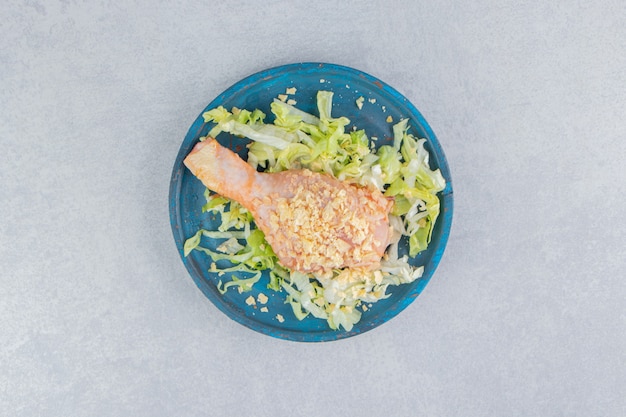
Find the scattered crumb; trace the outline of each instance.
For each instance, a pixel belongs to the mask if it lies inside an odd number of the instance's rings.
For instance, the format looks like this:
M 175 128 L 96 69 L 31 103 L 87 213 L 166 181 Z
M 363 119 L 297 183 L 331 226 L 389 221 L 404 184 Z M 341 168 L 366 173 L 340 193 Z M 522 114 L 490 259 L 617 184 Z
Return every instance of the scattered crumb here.
M 287 100 L 288 96 L 285 94 L 279 94 L 278 97 L 278 99 L 284 102 Z
M 287 88 L 286 90 L 286 94 L 292 95 L 296 93 L 297 89 L 294 87 L 290 87 L 292 88 Z
M 367 311 L 368 309 L 369 308 L 365 305 L 362 305 L 362 309 L 363 311 Z
M 260 293 L 257 298 L 257 301 L 262 304 L 266 304 L 268 300 L 268 298 L 264 293 Z
M 383 105 L 381 108 L 382 108 L 383 112 L 386 112 L 386 106 Z
M 213 272 L 217 272 L 217 267 L 215 262 L 212 262 L 210 266 L 210 270 L 208 271 Z
M 347 83 L 346 85 L 346 88 L 349 89 L 350 89 L 350 87 Z
M 313 270 L 324 266 L 325 271 L 343 266 L 346 262 L 359 261 L 364 265 L 377 257 L 373 250 L 376 241 L 370 230 L 370 223 L 366 217 L 350 209 L 360 202 L 364 203 L 364 214 L 378 216 L 379 204 L 370 190 L 359 189 L 357 194 L 349 194 L 347 189 L 336 187 L 322 181 L 313 183 L 303 179 L 302 183 L 291 186 L 292 198 L 277 197 L 272 201 L 276 208 L 269 220 L 270 226 L 277 229 L 276 238 L 287 243 L 283 249 L 290 256 L 292 267 L 297 270 Z M 303 170 L 303 177 L 310 177 L 314 175 L 311 171 Z M 354 245 L 341 238 L 341 236 L 351 236 Z M 334 225 L 342 225 L 335 229 Z M 313 184 L 308 186 L 303 184 Z
M 359 109 L 362 109 L 364 100 L 364 97 L 360 97 L 356 99 L 356 104 Z
M 280 314 L 277 314 L 276 317 L 277 320 L 281 323 L 285 322 L 284 321 L 284 317 Z
M 260 311 L 265 313 L 269 311 L 267 307 L 262 307 L 261 306 Z
M 376 283 L 376 284 L 380 285 L 382 283 L 383 277 L 382 273 L 380 270 L 376 270 L 375 272 L 374 270 L 374 279 Z
M 247 305 L 248 305 L 252 306 L 256 304 L 256 302 L 253 296 L 249 296 L 245 301 Z
M 371 139 L 373 141 L 377 141 L 378 139 L 378 137 L 374 136 L 372 136 Z
M 287 104 L 292 105 L 294 105 L 298 102 L 297 101 L 293 99 L 289 99 L 288 101 L 287 99 Z
M 393 122 L 393 120 L 392 116 L 388 116 L 386 120 L 386 122 L 391 123 Z
M 325 79 L 320 79 L 319 81 L 320 83 L 324 83 L 325 81 Z
M 376 103 L 376 99 L 375 98 L 371 98 L 367 100 L 369 101 L 369 102 L 373 104 Z

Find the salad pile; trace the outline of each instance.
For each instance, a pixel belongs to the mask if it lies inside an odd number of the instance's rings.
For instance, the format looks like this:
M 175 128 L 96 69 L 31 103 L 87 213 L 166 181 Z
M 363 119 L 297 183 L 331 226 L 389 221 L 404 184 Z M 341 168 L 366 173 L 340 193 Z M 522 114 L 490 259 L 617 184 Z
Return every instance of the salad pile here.
M 287 269 L 281 265 L 261 230 L 257 229 L 250 213 L 238 203 L 205 189 L 206 204 L 201 208 L 204 213 L 216 215 L 220 223 L 217 230 L 200 229 L 184 243 L 184 256 L 194 250 L 203 252 L 212 258 L 211 271 L 220 277 L 217 287 L 222 294 L 232 288 L 241 292 L 250 291 L 266 270 L 269 275 L 268 289 L 285 292 L 285 301 L 291 305 L 295 317 L 301 320 L 310 315 L 327 321 L 330 328 L 350 330 L 370 304 L 388 297 L 388 287 L 412 282 L 422 276 L 423 268 L 410 265 L 407 260 L 427 248 L 440 208 L 438 193 L 445 188 L 445 181 L 439 170 L 430 170 L 429 154 L 424 147 L 426 140 L 417 138 L 409 133 L 409 120 L 404 119 L 393 125 L 393 143 L 375 147 L 375 141 L 364 131 L 351 127 L 349 118 L 331 116 L 333 92 L 320 90 L 317 94 L 318 115 L 307 113 L 277 98 L 270 105 L 274 123 L 265 123 L 266 115 L 259 110 L 217 107 L 203 114 L 204 122 L 216 124 L 206 136 L 216 138 L 223 132 L 249 139 L 247 162 L 259 171 L 276 172 L 293 169 L 306 169 L 331 175 L 340 180 L 366 187 L 375 187 L 394 202 L 389 218 L 394 231 L 390 244 L 377 270 L 367 271 L 346 268 L 334 270 L 331 276 L 320 276 Z M 408 237 L 409 254 L 398 256 L 398 244 L 403 235 Z M 218 240 L 219 245 L 212 249 L 202 245 L 202 237 Z

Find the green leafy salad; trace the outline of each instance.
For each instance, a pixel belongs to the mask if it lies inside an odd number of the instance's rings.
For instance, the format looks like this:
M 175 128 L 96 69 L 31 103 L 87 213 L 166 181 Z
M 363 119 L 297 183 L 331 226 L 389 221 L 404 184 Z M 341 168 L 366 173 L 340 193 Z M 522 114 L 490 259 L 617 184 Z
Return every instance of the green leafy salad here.
M 426 140 L 417 138 L 409 133 L 409 119 L 404 119 L 393 125 L 393 142 L 378 147 L 365 131 L 352 127 L 348 118 L 331 116 L 333 92 L 319 91 L 317 95 L 317 115 L 307 113 L 280 99 L 271 102 L 274 123 L 265 123 L 266 114 L 259 110 L 217 107 L 203 114 L 204 122 L 215 124 L 207 136 L 214 138 L 223 132 L 250 139 L 247 162 L 257 170 L 268 172 L 303 169 L 329 174 L 340 180 L 366 187 L 375 187 L 394 202 L 389 219 L 394 232 L 379 269 L 372 271 L 344 269 L 333 270 L 332 276 L 322 276 L 291 270 L 281 265 L 261 230 L 257 229 L 251 215 L 241 204 L 205 190 L 206 203 L 202 208 L 203 213 L 216 215 L 220 223 L 217 230 L 199 230 L 184 243 L 184 256 L 194 250 L 203 252 L 212 258 L 210 271 L 220 276 L 217 288 L 223 294 L 230 290 L 250 291 L 267 269 L 269 276 L 268 289 L 284 293 L 286 303 L 290 304 L 296 318 L 301 320 L 310 315 L 327 321 L 329 328 L 351 330 L 372 303 L 388 297 L 388 287 L 409 283 L 421 277 L 424 268 L 411 266 L 407 260 L 427 248 L 440 211 L 438 193 L 444 189 L 445 181 L 439 170 L 430 170 L 429 154 L 424 147 Z M 408 237 L 408 255 L 398 256 L 398 244 L 403 236 Z M 202 236 L 220 242 L 214 250 L 202 245 Z

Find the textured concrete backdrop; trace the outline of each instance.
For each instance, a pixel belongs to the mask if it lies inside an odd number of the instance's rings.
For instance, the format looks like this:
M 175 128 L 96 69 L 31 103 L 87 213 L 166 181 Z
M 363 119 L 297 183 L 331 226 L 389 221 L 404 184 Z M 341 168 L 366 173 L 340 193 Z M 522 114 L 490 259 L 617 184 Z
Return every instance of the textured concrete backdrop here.
M 168 2 L 146 1 L 2 1 L 0 13 L 0 416 L 313 416 L 626 416 L 626 230 L 626 53 L 626 7 L 624 1 L 346 1 Z M 452 171 L 455 193 L 455 219 L 448 247 L 437 274 L 417 301 L 390 323 L 358 337 L 326 344 L 302 344 L 276 340 L 251 331 L 225 317 L 197 289 L 178 258 L 169 226 L 167 197 L 172 164 L 188 127 L 208 102 L 237 80 L 266 67 L 301 61 L 333 62 L 358 68 L 382 79 L 403 93 L 421 110 L 442 143 Z

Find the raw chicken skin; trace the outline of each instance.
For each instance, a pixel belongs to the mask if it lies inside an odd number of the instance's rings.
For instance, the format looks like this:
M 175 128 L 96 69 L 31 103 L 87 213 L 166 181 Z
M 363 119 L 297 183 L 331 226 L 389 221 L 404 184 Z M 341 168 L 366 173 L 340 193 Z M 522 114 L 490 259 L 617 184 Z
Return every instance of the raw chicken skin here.
M 377 268 L 391 237 L 388 215 L 393 203 L 382 195 L 378 190 L 360 187 L 340 181 L 329 175 L 312 172 L 308 170 L 291 170 L 275 173 L 259 173 L 233 152 L 219 144 L 215 139 L 209 138 L 196 145 L 183 162 L 206 187 L 219 194 L 238 202 L 251 212 L 257 225 L 262 231 L 283 266 L 302 272 L 326 273 L 339 268 L 356 268 L 368 271 Z

